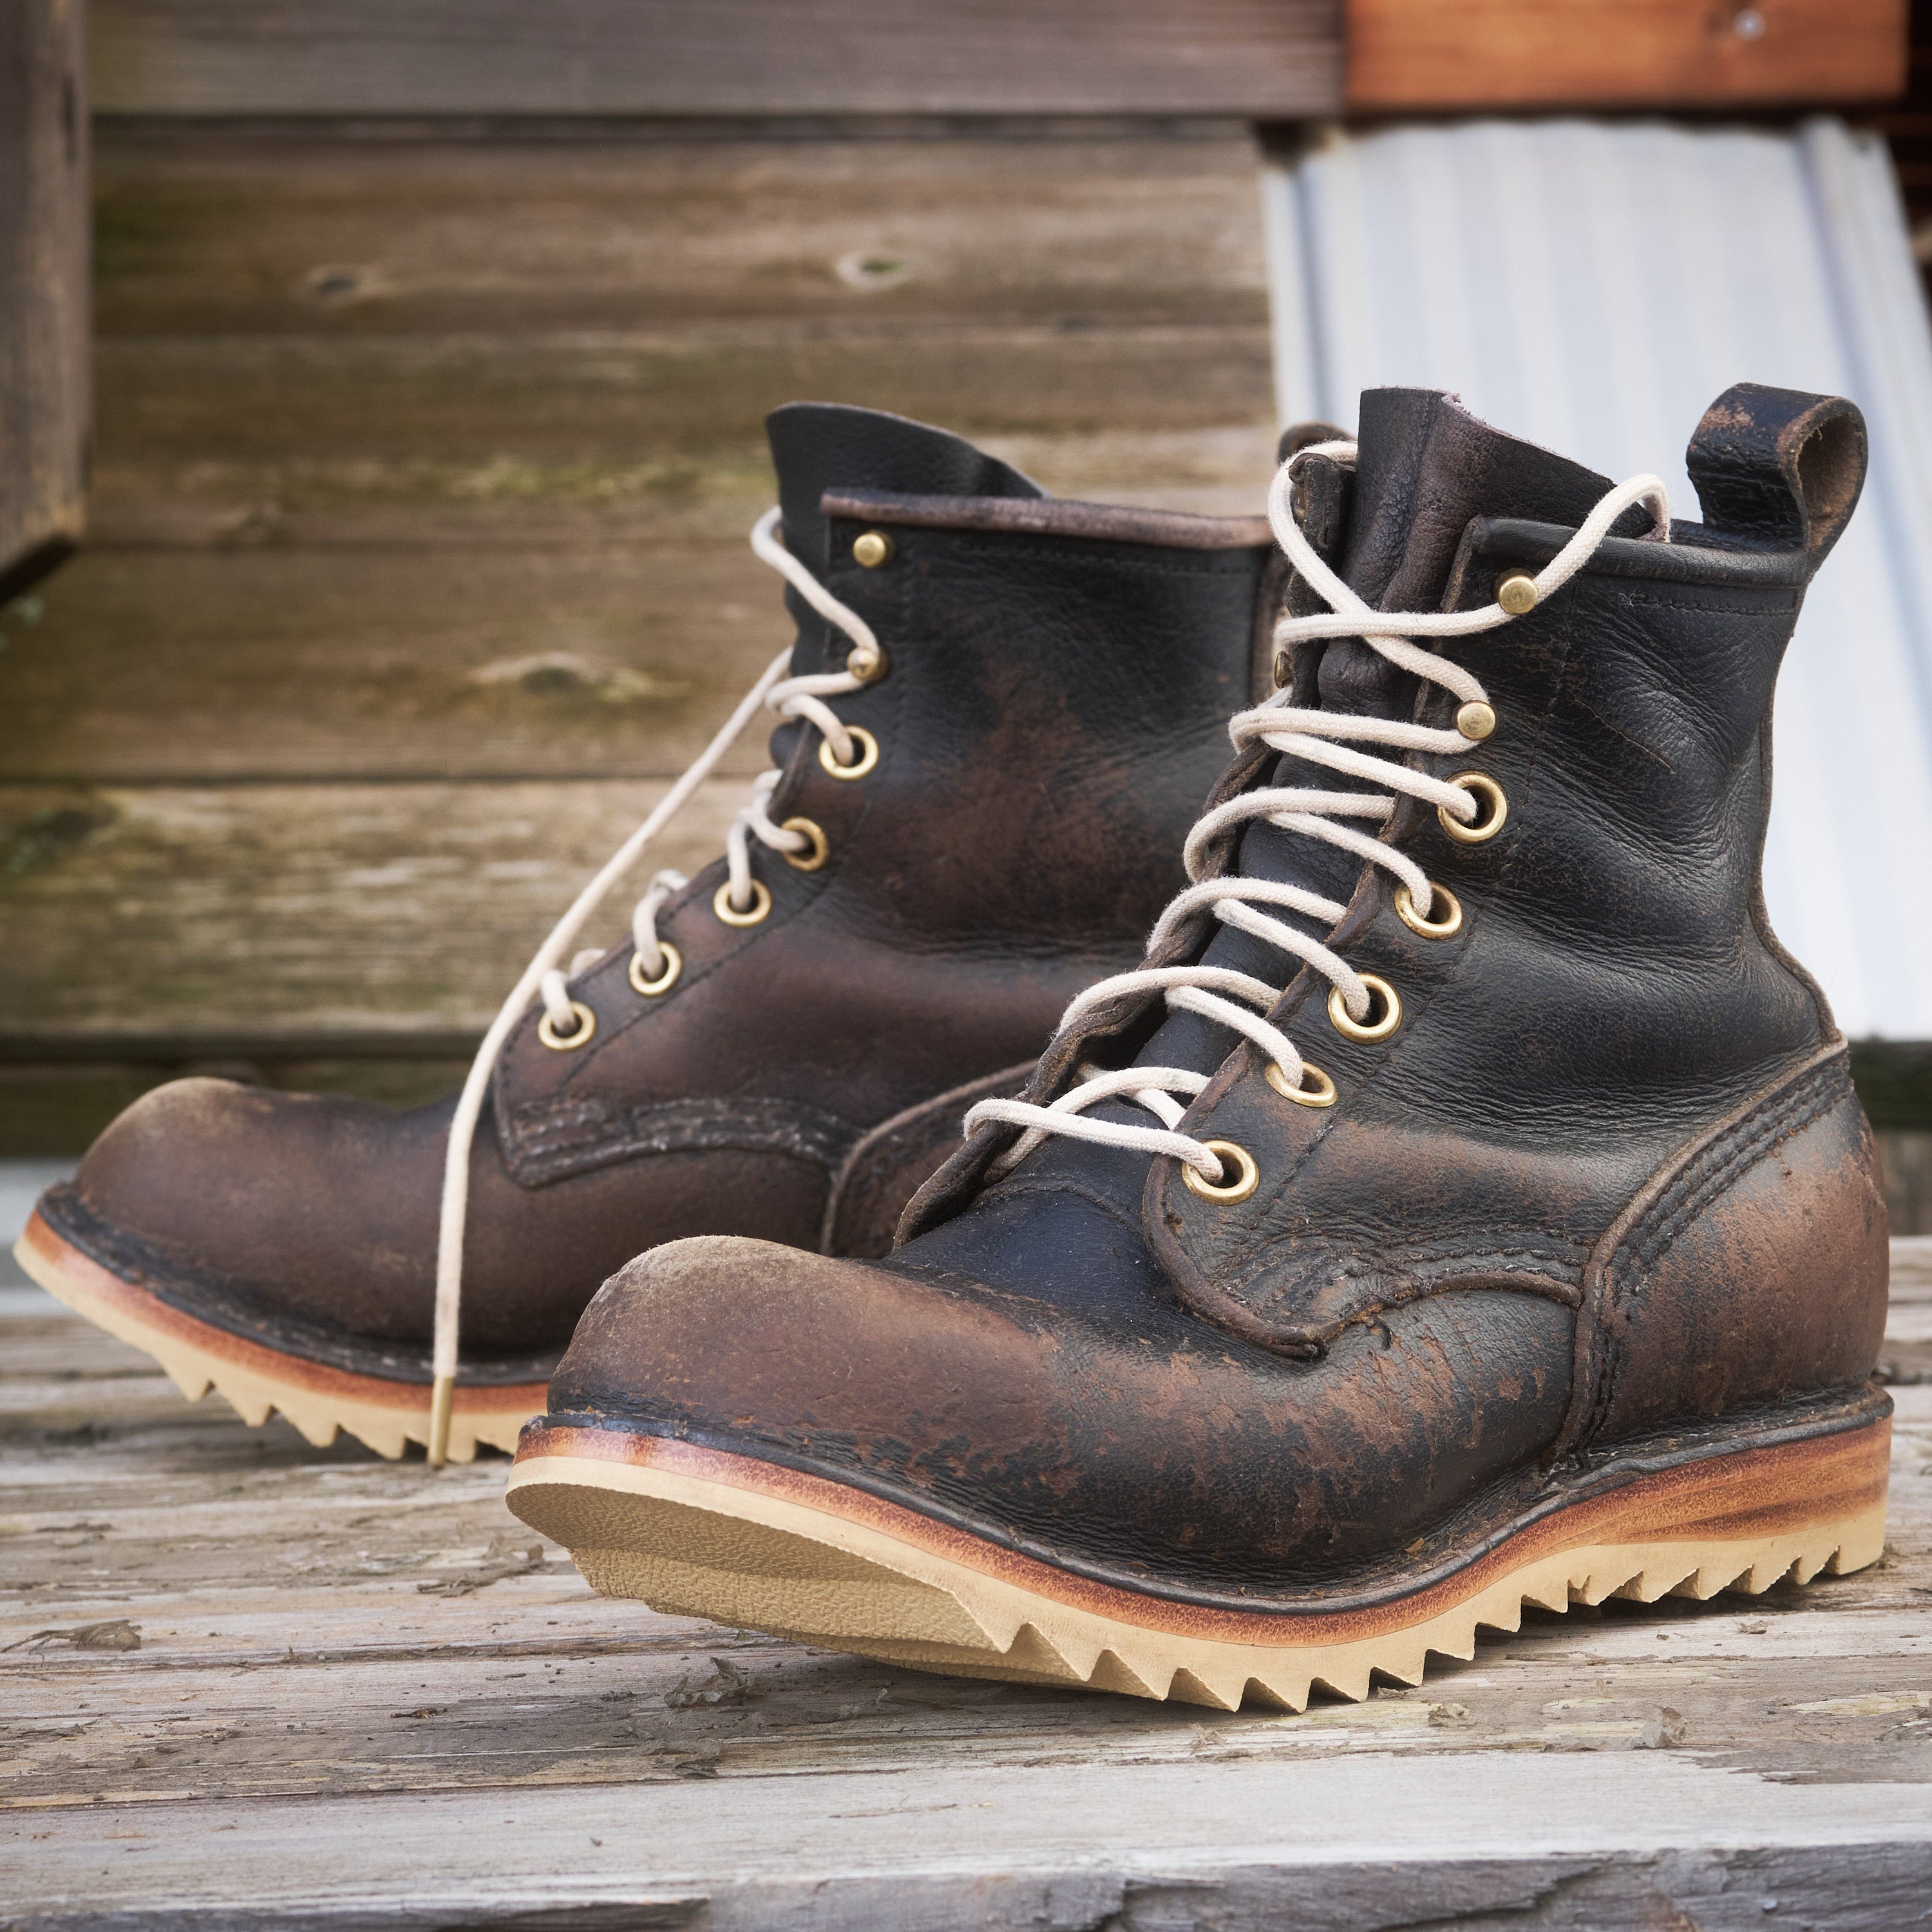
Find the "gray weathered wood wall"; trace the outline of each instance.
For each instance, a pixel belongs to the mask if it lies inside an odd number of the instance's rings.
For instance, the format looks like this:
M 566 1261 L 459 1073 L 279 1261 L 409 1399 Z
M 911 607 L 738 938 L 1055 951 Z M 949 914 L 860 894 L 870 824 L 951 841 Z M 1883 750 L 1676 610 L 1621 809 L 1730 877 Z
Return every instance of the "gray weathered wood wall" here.
M 76 1151 L 118 1106 L 161 1077 L 194 1068 L 411 1099 L 444 1085 L 553 910 L 688 758 L 782 634 L 773 585 L 742 546 L 769 489 L 758 424 L 769 406 L 807 394 L 895 407 L 981 437 L 1070 493 L 1247 509 L 1269 466 L 1271 408 L 1252 137 L 1244 118 L 1336 112 L 1346 99 L 1343 0 L 1207 0 L 1196 6 L 779 0 L 574 0 L 535 10 L 509 0 L 94 0 L 100 440 L 89 550 L 47 584 L 0 604 L 0 1152 Z M 76 0 L 20 0 L 0 28 L 60 42 L 76 87 L 35 86 L 37 154 L 84 158 Z M 46 488 L 57 550 L 77 516 L 88 365 L 70 351 L 50 383 L 70 430 Z M 1816 0 L 1786 0 L 1744 63 L 1726 40 L 1718 65 L 1748 92 L 1817 28 Z M 663 855 L 690 866 L 709 856 L 760 752 L 748 742 Z M 1932 1162 L 1899 1142 L 1891 1160 L 1904 1226 L 1932 1226 Z M 1426 0 L 1432 20 L 1465 6 L 1486 46 L 1522 44 L 1518 0 Z M 62 289 L 82 290 L 79 160 L 36 177 L 68 194 Z M 1882 52 L 1888 0 L 1857 0 L 1845 33 Z M 1475 64 L 1519 92 L 1529 82 L 1498 54 Z M 1634 35 L 1669 26 L 1667 4 L 1625 22 Z
M 1211 113 L 1279 116 L 1336 112 L 1343 98 L 1342 0 L 1058 0 L 1052 7 L 1023 0 L 574 0 L 536 7 L 513 0 L 94 0 L 96 73 L 102 108 L 116 112 L 302 115 L 980 113 Z

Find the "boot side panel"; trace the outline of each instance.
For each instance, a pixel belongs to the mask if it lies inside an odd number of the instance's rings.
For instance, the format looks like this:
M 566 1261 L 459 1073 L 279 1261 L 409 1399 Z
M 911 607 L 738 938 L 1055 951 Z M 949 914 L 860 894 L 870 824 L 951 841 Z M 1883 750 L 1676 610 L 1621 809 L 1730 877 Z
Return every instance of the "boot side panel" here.
M 819 1248 L 825 1254 L 878 1258 L 891 1252 L 896 1228 L 914 1193 L 960 1144 L 965 1115 L 980 1100 L 1016 1096 L 1024 1089 L 1034 1069 L 1029 1060 L 950 1090 L 905 1110 L 872 1129 L 855 1145 L 832 1178 L 820 1234 Z
M 1064 533 L 1070 506 L 1018 506 L 1045 529 L 1010 529 L 976 499 L 943 527 L 894 520 L 881 497 L 866 518 L 834 515 L 821 579 L 874 627 L 889 662 L 883 678 L 832 702 L 836 715 L 877 744 L 876 766 L 847 782 L 821 760 L 818 732 L 788 724 L 784 776 L 767 808 L 778 823 L 797 815 L 824 834 L 827 855 L 808 870 L 757 847 L 752 866 L 770 908 L 753 927 L 724 925 L 714 908 L 724 866 L 715 862 L 663 908 L 657 928 L 681 958 L 677 982 L 662 998 L 640 995 L 621 946 L 573 980 L 573 994 L 596 1014 L 596 1032 L 581 1052 L 554 1052 L 542 1043 L 535 1012 L 511 1036 L 496 1074 L 496 1111 L 510 1172 L 526 1188 L 688 1144 L 772 1147 L 817 1162 L 826 1182 L 867 1130 L 934 1096 L 1032 1058 L 1082 986 L 1135 963 L 1145 931 L 1183 878 L 1180 843 L 1226 756 L 1226 718 L 1246 698 L 1267 554 L 1245 524 L 1198 519 L 1202 542 L 1161 547 L 1140 539 L 1144 512 L 1117 538 Z M 883 568 L 855 561 L 856 540 L 876 524 L 892 540 Z M 826 1201 L 824 1192 L 784 1239 L 814 1246 Z
M 1888 1227 L 1874 1143 L 1850 1082 L 1848 1057 L 1838 1048 L 1735 1114 L 1656 1175 L 1600 1241 L 1586 1274 L 1570 1413 L 1556 1447 L 1561 1454 L 1858 1385 L 1870 1377 L 1877 1360 L 1887 1312 Z

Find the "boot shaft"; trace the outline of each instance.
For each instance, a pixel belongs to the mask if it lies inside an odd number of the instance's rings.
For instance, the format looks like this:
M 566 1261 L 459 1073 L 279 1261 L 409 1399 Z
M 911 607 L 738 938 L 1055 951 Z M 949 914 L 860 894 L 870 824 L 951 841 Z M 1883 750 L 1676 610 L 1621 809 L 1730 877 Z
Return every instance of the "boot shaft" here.
M 1583 571 L 1528 614 L 1450 648 L 1484 686 L 1497 722 L 1462 753 L 1408 758 L 1444 781 L 1471 772 L 1493 790 L 1473 838 L 1428 804 L 1403 798 L 1382 833 L 1454 896 L 1454 929 L 1431 933 L 1406 916 L 1389 874 L 1260 821 L 1209 850 L 1207 873 L 1318 879 L 1347 910 L 1321 937 L 1353 968 L 1394 990 L 1400 1018 L 1378 1038 L 1351 1034 L 1335 1016 L 1326 979 L 1304 968 L 1268 1016 L 1335 1084 L 1330 1106 L 1286 1105 L 1261 1054 L 1209 1022 L 1127 999 L 1054 1042 L 1028 1099 L 1044 1102 L 1067 1090 L 1082 1065 L 1192 1064 L 1212 1073 L 1183 1131 L 1248 1150 L 1259 1178 L 1246 1198 L 1214 1201 L 1184 1186 L 1176 1160 L 1148 1162 L 1138 1215 L 1154 1261 L 1182 1304 L 1262 1348 L 1315 1358 L 1378 1311 L 1486 1287 L 1543 1296 L 1580 1312 L 1566 1450 L 1642 1425 L 1858 1381 L 1869 1370 L 1884 1305 L 1884 1225 L 1870 1144 L 1828 1008 L 1768 927 L 1759 876 L 1771 786 L 1770 701 L 1804 588 L 1851 512 L 1863 470 L 1863 428 L 1850 404 L 1742 386 L 1712 406 L 1690 451 L 1712 521 L 1606 538 Z M 1538 517 L 1468 515 L 1437 468 L 1448 506 L 1312 459 L 1304 518 L 1357 582 L 1412 609 L 1431 571 L 1442 608 L 1487 606 L 1512 572 L 1540 569 L 1574 532 Z M 1341 640 L 1288 667 L 1294 700 L 1450 728 L 1457 701 Z M 976 1197 L 1012 1130 L 984 1131 L 915 1201 L 902 1239 L 949 1221 Z M 1149 964 L 1206 960 L 1266 975 L 1264 944 L 1201 916 L 1178 928 Z M 1784 1163 L 1783 1218 L 1812 1230 L 1810 1246 L 1756 1252 L 1742 1210 L 1769 1162 Z M 1225 775 L 1216 800 L 1309 776 L 1258 744 Z M 1704 1372 L 1688 1367 L 1688 1338 L 1728 1330 L 1728 1309 L 1758 1330 L 1754 1349 L 1706 1351 Z M 1120 1165 L 1121 1156 L 1058 1145 L 1028 1157 L 1045 1172 Z M 1576 521 L 1609 484 L 1574 469 L 1554 484 Z M 1508 501 L 1506 466 L 1493 460 L 1478 489 Z M 1664 1264 L 1678 1242 L 1700 1268 Z M 1211 1060 L 1175 1059 L 1211 1039 Z M 1553 493 L 1546 476 L 1514 494 Z
M 754 920 L 734 924 L 717 910 L 723 868 L 710 867 L 665 905 L 657 925 L 682 960 L 679 982 L 663 998 L 640 997 L 623 947 L 579 977 L 572 992 L 596 1014 L 596 1034 L 580 1052 L 549 1051 L 532 1016 L 509 1040 L 496 1075 L 496 1117 L 512 1173 L 530 1186 L 608 1162 L 646 1144 L 792 1144 L 812 1161 L 836 1161 L 858 1130 L 952 1088 L 1031 1060 L 1071 997 L 1095 974 L 1131 964 L 1155 915 L 1180 880 L 1179 842 L 1226 758 L 1226 718 L 1248 699 L 1280 582 L 1264 520 L 1203 518 L 1060 502 L 955 436 L 875 412 L 802 405 L 772 418 L 788 549 L 876 633 L 884 662 L 862 688 L 828 700 L 865 749 L 848 776 L 817 728 L 788 722 L 775 733 L 772 820 L 809 825 L 818 846 L 803 866 L 760 849 Z M 790 670 L 802 676 L 846 668 L 851 640 L 788 592 L 800 627 Z

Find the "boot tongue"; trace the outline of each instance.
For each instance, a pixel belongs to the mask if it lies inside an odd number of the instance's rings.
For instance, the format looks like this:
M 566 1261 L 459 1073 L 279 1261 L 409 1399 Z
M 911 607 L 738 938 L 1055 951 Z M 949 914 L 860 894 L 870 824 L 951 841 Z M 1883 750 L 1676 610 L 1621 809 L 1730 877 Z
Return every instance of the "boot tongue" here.
M 1575 527 L 1612 485 L 1607 478 L 1481 423 L 1450 395 L 1428 390 L 1389 388 L 1364 392 L 1348 532 L 1339 574 L 1377 609 L 1424 612 L 1438 608 L 1462 536 L 1474 517 L 1508 517 Z M 1327 710 L 1394 718 L 1412 714 L 1419 682 L 1358 638 L 1340 638 L 1321 645 L 1313 676 L 1298 666 L 1295 702 Z M 1363 861 L 1340 848 L 1258 820 L 1244 832 L 1234 869 L 1246 875 L 1294 884 L 1344 904 L 1353 896 Z M 1211 1072 L 1232 1045 L 1227 1030 L 1194 1015 L 1171 1013 L 1138 1057 L 1141 1061 Z M 1204 958 L 1281 986 L 1298 967 L 1292 955 L 1225 926 L 1210 940 Z M 1300 759 L 1283 756 L 1269 783 L 1330 790 L 1374 790 L 1378 788 Z M 1270 915 L 1316 938 L 1326 936 L 1320 921 L 1270 908 Z
M 786 548 L 821 578 L 827 568 L 828 524 L 819 506 L 826 490 L 867 490 L 920 495 L 1037 498 L 1046 494 L 1022 473 L 951 434 L 888 412 L 838 405 L 803 403 L 784 406 L 766 418 L 766 429 L 778 480 Z M 795 674 L 824 668 L 828 647 L 825 623 L 788 591 L 788 601 L 800 627 L 792 669 Z M 843 641 L 830 643 L 831 655 L 842 659 Z
M 1478 516 L 1526 519 L 1572 528 L 1582 522 L 1612 483 L 1583 466 L 1491 428 L 1469 413 L 1454 396 L 1429 390 L 1386 388 L 1364 392 L 1349 534 L 1340 574 L 1367 602 L 1379 609 L 1425 612 L 1438 608 L 1459 544 L 1469 522 Z M 1322 708 L 1388 716 L 1406 715 L 1414 699 L 1414 682 L 1361 640 L 1336 639 L 1323 650 L 1318 682 Z

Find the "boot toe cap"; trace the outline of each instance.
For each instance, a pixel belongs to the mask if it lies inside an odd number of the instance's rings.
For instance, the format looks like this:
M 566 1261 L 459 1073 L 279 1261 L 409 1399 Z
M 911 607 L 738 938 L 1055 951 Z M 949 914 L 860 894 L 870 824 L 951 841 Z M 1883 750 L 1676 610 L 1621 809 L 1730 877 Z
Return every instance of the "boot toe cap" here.
M 832 1259 L 747 1240 L 700 1238 L 650 1252 L 619 1272 L 593 1301 L 550 1385 L 550 1420 L 685 1439 L 825 1475 L 1058 1561 L 1183 1585 L 1243 1591 L 1325 1578 L 1392 1550 L 1548 1442 L 1560 1421 L 1567 1389 L 1569 1311 L 1532 1296 L 1445 1295 L 1387 1315 L 1376 1332 L 1352 1330 L 1318 1364 L 1282 1360 L 1195 1322 L 1179 1338 L 973 1283 L 918 1276 L 899 1264 Z
M 132 1104 L 100 1135 L 82 1162 L 71 1187 L 42 1210 L 58 1232 L 114 1273 L 220 1324 L 233 1313 L 271 1314 L 373 1335 L 413 1332 L 426 1320 L 436 1204 L 433 1175 L 395 1142 L 395 1116 L 373 1103 L 340 1097 L 292 1094 L 223 1079 L 194 1078 L 166 1084 Z

